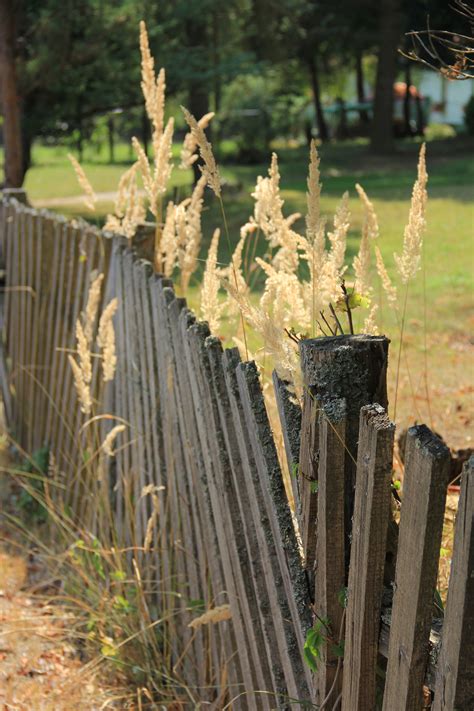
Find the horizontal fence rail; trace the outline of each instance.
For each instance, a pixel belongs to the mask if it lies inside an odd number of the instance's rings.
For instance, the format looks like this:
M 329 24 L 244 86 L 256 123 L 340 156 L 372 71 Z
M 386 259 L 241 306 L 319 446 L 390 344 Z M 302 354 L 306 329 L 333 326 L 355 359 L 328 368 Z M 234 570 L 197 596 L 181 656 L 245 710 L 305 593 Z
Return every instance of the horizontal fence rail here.
M 421 709 L 424 690 L 430 690 L 434 709 L 473 710 L 473 459 L 464 469 L 445 619 L 434 601 L 450 456 L 442 442 L 424 426 L 412 427 L 407 437 L 403 498 L 399 514 L 391 496 L 394 426 L 386 415 L 387 338 L 363 336 L 308 340 L 300 343 L 304 388 L 302 408 L 295 400 L 289 384 L 272 375 L 286 454 L 280 461 L 269 421 L 257 367 L 251 362 L 242 362 L 237 349 L 226 349 L 175 293 L 171 282 L 157 273 L 135 243 L 24 205 L 6 194 L 0 204 L 0 254 L 2 339 L 0 354 L 0 375 L 7 426 L 20 451 L 30 454 L 46 446 L 58 472 L 55 495 L 94 536 L 137 552 L 128 556 L 130 569 L 137 565 L 146 588 L 152 622 L 167 612 L 174 632 L 163 644 L 177 678 L 187 691 L 190 709 L 207 702 L 212 708 L 261 709 L 319 708 L 349 711 Z M 90 418 L 82 413 L 68 357 L 76 354 L 76 323 L 87 307 L 90 284 L 103 273 L 95 322 L 113 298 L 118 302 L 113 319 L 117 358 L 113 380 L 104 382 L 98 350 L 92 353 L 91 389 L 94 407 Z M 216 624 L 192 625 L 200 613 L 228 610 Z M 119 424 L 114 456 L 104 455 L 101 444 Z M 91 477 L 87 461 L 92 453 L 100 464 L 99 475 Z M 93 502 L 98 497 L 107 502 L 107 516 L 99 517 Z M 99 439 L 91 443 L 89 419 L 99 422 Z M 290 499 L 285 488 L 284 465 L 288 468 Z

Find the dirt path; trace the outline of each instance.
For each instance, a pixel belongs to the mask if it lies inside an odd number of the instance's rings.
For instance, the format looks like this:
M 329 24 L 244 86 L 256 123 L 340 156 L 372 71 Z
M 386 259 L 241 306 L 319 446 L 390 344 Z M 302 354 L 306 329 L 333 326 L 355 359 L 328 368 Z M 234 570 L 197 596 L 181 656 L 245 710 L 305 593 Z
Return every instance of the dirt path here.
M 27 551 L 20 550 L 20 555 L 13 552 L 18 543 L 9 531 L 4 514 L 0 519 L 0 711 L 93 711 L 101 709 L 125 708 L 124 704 L 114 705 L 112 692 L 103 688 L 99 681 L 100 670 L 94 670 L 79 660 L 76 648 L 71 644 L 71 631 L 74 621 L 62 606 L 48 598 L 37 584 L 36 590 L 30 584 L 31 565 L 28 561 Z M 0 451 L 0 503 L 2 514 L 8 508 L 11 495 L 11 484 L 9 475 L 5 471 L 9 465 L 7 452 L 3 447 Z
M 73 195 L 75 196 L 52 198 L 32 201 L 35 208 L 54 208 L 69 205 L 79 205 L 83 203 L 84 197 L 82 194 L 78 195 Z M 97 200 L 100 202 L 114 202 L 117 193 L 114 191 L 110 192 L 104 192 L 96 193 Z

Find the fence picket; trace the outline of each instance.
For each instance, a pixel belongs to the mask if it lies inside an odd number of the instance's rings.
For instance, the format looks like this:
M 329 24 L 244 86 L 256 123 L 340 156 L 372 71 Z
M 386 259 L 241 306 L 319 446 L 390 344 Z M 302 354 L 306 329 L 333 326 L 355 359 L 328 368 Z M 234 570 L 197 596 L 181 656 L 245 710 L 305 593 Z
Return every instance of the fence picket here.
M 325 403 L 318 417 L 319 445 L 316 552 L 315 557 L 315 604 L 316 624 L 321 627 L 320 634 L 326 638 L 321 646 L 316 675 L 317 701 L 318 705 L 328 704 L 331 708 L 340 696 L 342 685 L 341 653 L 337 649 L 343 636 L 343 604 L 345 585 L 344 493 L 344 475 L 346 424 L 346 400 L 333 398 Z
M 390 633 L 383 711 L 419 711 L 422 705 L 422 688 L 427 660 L 428 643 L 433 612 L 433 598 L 435 589 L 449 471 L 450 454 L 443 442 L 426 427 L 422 425 L 409 428 L 406 445 L 404 489 L 400 525 L 399 545 Z
M 433 711 L 471 711 L 474 707 L 474 678 L 473 671 L 474 649 L 474 455 L 463 467 L 459 504 L 456 520 L 452 564 L 446 609 L 444 619 L 440 654 L 437 661 L 437 673 Z
M 370 711 L 376 708 L 376 674 L 379 632 L 387 531 L 389 515 L 394 429 L 383 408 L 376 404 L 361 408 L 355 498 L 345 631 L 342 711 Z
M 268 528 L 264 536 L 273 538 L 276 544 L 270 548 L 270 563 L 278 594 L 278 612 L 283 615 L 282 625 L 283 639 L 279 639 L 279 643 L 285 645 L 288 662 L 285 667 L 288 692 L 293 701 L 306 698 L 310 694 L 311 682 L 311 673 L 301 657 L 306 634 L 311 625 L 311 618 L 308 605 L 309 593 L 300 555 L 273 439 L 269 425 L 255 363 L 242 363 L 237 368 L 237 380 L 242 401 L 243 410 L 259 482 L 258 498 L 262 520 L 266 516 Z

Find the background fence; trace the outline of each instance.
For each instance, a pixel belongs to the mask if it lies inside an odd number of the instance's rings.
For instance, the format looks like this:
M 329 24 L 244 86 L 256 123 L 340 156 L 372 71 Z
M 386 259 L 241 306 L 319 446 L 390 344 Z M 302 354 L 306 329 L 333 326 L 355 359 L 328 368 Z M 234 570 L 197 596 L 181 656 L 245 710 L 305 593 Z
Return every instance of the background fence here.
M 174 670 L 191 695 L 189 705 L 208 700 L 215 708 L 261 709 L 310 707 L 351 711 L 421 709 L 424 689 L 432 689 L 433 709 L 474 709 L 474 632 L 473 459 L 464 469 L 456 528 L 453 562 L 444 623 L 434 601 L 450 456 L 444 444 L 424 426 L 412 427 L 407 438 L 403 500 L 399 517 L 391 495 L 394 426 L 385 414 L 388 341 L 381 337 L 339 337 L 301 342 L 301 357 L 305 386 L 303 409 L 293 403 L 284 382 L 273 376 L 296 509 L 291 512 L 255 363 L 242 363 L 236 349 L 223 350 L 221 344 L 174 293 L 171 282 L 156 274 L 133 243 L 28 207 L 6 195 L 0 205 L 0 245 L 5 278 L 1 369 L 4 404 L 9 430 L 22 449 L 30 453 L 47 444 L 54 458 L 64 503 L 99 539 L 114 534 L 121 545 L 135 546 L 141 574 L 147 581 L 150 609 L 172 609 L 175 633 L 169 644 Z M 75 351 L 75 324 L 86 303 L 92 275 L 105 274 L 99 311 L 115 296 L 119 306 L 114 318 L 118 359 L 114 381 L 103 384 L 96 358 L 93 370 L 94 416 L 99 417 L 101 441 L 117 422 L 127 424 L 98 482 L 90 480 L 84 460 L 89 431 L 77 399 L 67 353 Z M 188 625 L 199 613 L 229 604 L 231 618 L 197 628 Z M 94 515 L 96 495 L 108 499 L 110 518 L 101 521 Z

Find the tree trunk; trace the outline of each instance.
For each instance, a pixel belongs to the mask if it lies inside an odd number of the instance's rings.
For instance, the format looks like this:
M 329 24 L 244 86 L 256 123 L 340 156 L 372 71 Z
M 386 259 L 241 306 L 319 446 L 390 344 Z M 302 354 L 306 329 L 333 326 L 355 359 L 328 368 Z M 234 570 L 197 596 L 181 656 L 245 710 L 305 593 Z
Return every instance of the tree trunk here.
M 209 112 L 209 86 L 204 77 L 200 81 L 196 73 L 190 80 L 188 88 L 188 108 L 192 115 L 198 120 L 205 114 Z M 197 48 L 201 48 L 205 45 L 208 32 L 207 22 L 203 15 L 200 20 L 195 16 L 186 25 L 186 31 L 189 47 L 191 52 L 196 52 Z M 197 182 L 201 176 L 201 172 L 199 168 L 199 160 L 193 163 L 194 182 Z M 205 132 L 210 136 L 210 126 Z
M 356 80 L 357 98 L 359 103 L 365 103 L 364 78 L 363 71 L 362 52 L 357 49 L 355 57 Z M 369 121 L 369 117 L 367 112 L 364 108 L 359 111 L 359 116 L 361 124 L 367 124 Z
M 15 61 L 15 42 L 16 38 L 15 15 L 16 10 L 14 0 L 0 0 L 0 102 L 4 119 L 3 130 L 5 156 L 4 160 L 5 186 L 13 188 L 21 187 L 24 179 L 24 170 L 22 152 L 22 143 L 21 120 Z
M 324 116 L 321 99 L 317 62 L 313 55 L 308 61 L 308 65 L 310 76 L 313 94 L 316 117 L 318 127 L 319 137 L 322 141 L 326 141 L 329 136 L 327 125 Z
M 109 158 L 109 163 L 113 164 L 115 161 L 115 129 L 114 120 L 113 116 L 109 116 L 107 122 L 108 136 Z
M 396 77 L 397 65 L 397 49 L 402 27 L 402 16 L 400 8 L 400 0 L 380 0 L 379 46 L 374 106 L 374 113 L 371 140 L 372 150 L 382 153 L 388 153 L 393 151 L 394 147 L 393 120 L 393 85 Z
M 406 136 L 412 135 L 412 131 L 410 118 L 411 110 L 411 96 L 410 92 L 411 82 L 411 62 L 407 61 L 405 69 L 405 77 L 406 89 L 404 99 L 404 125 L 405 123 L 404 132 Z

